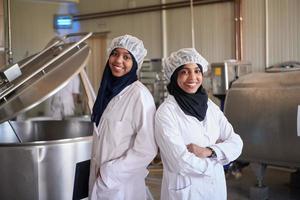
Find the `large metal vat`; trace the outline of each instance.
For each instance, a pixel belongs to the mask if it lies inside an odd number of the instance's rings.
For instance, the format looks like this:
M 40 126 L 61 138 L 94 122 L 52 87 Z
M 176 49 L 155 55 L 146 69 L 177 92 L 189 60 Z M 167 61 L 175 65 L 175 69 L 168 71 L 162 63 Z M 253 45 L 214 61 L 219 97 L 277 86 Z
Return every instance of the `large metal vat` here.
M 74 120 L 56 121 L 26 121 L 22 122 L 10 121 L 11 119 L 35 106 L 57 92 L 60 88 L 64 87 L 72 77 L 80 73 L 85 89 L 90 88 L 84 72 L 84 68 L 91 50 L 83 41 L 91 36 L 90 32 L 76 42 L 66 42 L 60 39 L 52 41 L 44 50 L 22 61 L 17 64 L 0 69 L 0 124 L 0 167 L 0 199 L 3 200 L 64 200 L 73 198 L 75 173 L 76 168 L 79 163 L 90 159 L 91 154 L 92 134 L 93 128 L 90 122 Z
M 0 125 L 0 175 L 1 179 L 0 186 L 0 199 L 5 200 L 15 200 L 19 199 L 26 200 L 30 200 L 41 199 L 45 200 L 60 199 L 72 199 L 76 163 L 90 159 L 91 154 L 92 126 L 90 122 L 66 121 L 39 121 L 35 122 L 11 122 L 11 124 L 18 135 L 21 139 L 22 143 L 19 142 L 7 121 Z
M 225 114 L 233 126 L 235 130 L 242 138 L 244 143 L 243 151 L 240 159 L 251 162 L 269 164 L 288 167 L 300 168 L 300 132 L 297 133 L 297 116 L 299 120 L 299 116 L 300 92 L 300 71 L 293 71 L 266 73 L 254 73 L 246 75 L 242 77 L 233 83 L 227 94 L 225 105 Z

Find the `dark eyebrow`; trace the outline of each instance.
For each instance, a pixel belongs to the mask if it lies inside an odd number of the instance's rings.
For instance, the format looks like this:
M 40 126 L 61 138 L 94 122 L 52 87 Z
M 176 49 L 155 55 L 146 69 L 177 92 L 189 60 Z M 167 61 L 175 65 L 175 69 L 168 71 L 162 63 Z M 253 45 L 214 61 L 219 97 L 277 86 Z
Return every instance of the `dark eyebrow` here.
M 119 53 L 122 53 L 127 55 L 131 55 L 130 56 L 132 55 L 127 51 L 128 52 L 121 52 L 116 49 L 113 50 Z
M 180 70 L 184 69 L 191 70 L 200 69 L 198 67 L 192 68 L 188 68 L 184 67 Z

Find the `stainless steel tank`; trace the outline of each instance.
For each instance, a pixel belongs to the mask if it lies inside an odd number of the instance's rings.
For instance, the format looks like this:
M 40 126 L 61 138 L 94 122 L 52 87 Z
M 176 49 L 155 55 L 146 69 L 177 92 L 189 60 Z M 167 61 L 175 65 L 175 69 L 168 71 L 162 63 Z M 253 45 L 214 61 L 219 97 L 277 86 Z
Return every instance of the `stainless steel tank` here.
M 28 200 L 45 200 L 49 199 L 61 200 L 72 199 L 74 187 L 75 171 L 78 163 L 84 161 L 89 160 L 91 155 L 92 133 L 93 127 L 91 123 L 86 121 L 71 120 L 59 121 L 27 121 L 21 122 L 11 121 L 11 119 L 35 106 L 57 92 L 60 88 L 64 87 L 72 77 L 80 73 L 85 89 L 88 88 L 88 82 L 85 77 L 84 68 L 91 50 L 84 41 L 91 36 L 90 32 L 75 42 L 68 42 L 59 39 L 51 42 L 45 49 L 38 53 L 13 65 L 0 69 L 0 124 L 0 167 L 0 200 L 7 200 L 17 199 Z
M 0 124 L 0 175 L 1 179 L 0 184 L 0 199 L 5 200 L 21 199 L 24 200 L 33 200 L 38 199 L 42 200 L 59 199 L 63 200 L 68 199 L 72 199 L 76 164 L 82 161 L 89 160 L 91 153 L 91 143 L 92 137 L 91 135 L 93 127 L 91 123 L 87 122 L 71 121 L 38 121 L 34 122 L 10 122 L 14 130 L 13 131 L 8 122 Z M 22 143 L 19 142 L 14 133 L 15 131 L 21 139 Z
M 240 160 L 243 160 L 256 163 L 261 163 L 287 167 L 300 168 L 300 133 L 299 129 L 300 123 L 300 113 L 299 109 L 300 103 L 300 71 L 295 69 L 289 69 L 285 70 L 278 70 L 262 73 L 254 73 L 243 76 L 233 83 L 227 94 L 225 105 L 225 114 L 233 126 L 235 130 L 242 138 L 244 143 L 243 151 Z

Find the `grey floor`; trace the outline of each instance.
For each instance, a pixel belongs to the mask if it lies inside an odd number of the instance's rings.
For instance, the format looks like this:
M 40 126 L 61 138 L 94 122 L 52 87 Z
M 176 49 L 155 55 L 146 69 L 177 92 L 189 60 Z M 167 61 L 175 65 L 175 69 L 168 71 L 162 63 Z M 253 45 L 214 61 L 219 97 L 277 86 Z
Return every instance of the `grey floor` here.
M 266 173 L 264 181 L 265 185 L 267 185 L 269 189 L 269 200 L 300 200 L 300 188 L 294 188 L 290 187 L 290 178 L 291 170 L 281 169 L 283 168 L 268 167 Z M 228 200 L 246 200 L 250 199 L 250 187 L 256 185 L 256 180 L 254 174 L 249 166 L 243 169 L 241 178 L 237 178 L 232 175 L 228 175 L 227 178 Z M 157 166 L 150 169 L 150 173 L 146 180 L 148 187 L 151 192 L 153 199 L 158 200 L 160 199 L 160 189 L 161 183 L 162 171 L 161 167 Z

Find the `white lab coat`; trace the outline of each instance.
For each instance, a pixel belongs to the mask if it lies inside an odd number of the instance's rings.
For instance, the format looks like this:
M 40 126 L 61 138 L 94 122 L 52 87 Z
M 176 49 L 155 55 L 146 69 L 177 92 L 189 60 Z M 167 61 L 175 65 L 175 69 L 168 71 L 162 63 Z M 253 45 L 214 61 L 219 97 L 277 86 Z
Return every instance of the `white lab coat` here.
M 79 76 L 75 76 L 75 77 L 71 79 L 69 83 L 55 94 L 47 100 L 46 105 L 45 112 L 45 116 L 49 116 L 59 120 L 67 116 L 71 116 L 75 114 L 75 106 L 73 96 L 73 94 L 79 94 L 80 92 L 80 81 Z
M 109 199 L 114 200 L 142 200 L 146 199 L 146 195 L 145 178 L 148 173 L 147 167 L 157 153 L 157 147 L 154 136 L 154 117 L 156 109 L 153 98 L 149 91 L 139 80 L 124 89 L 110 101 L 101 118 L 98 128 L 95 128 L 93 139 L 93 145 L 89 185 L 90 195 L 90 199 L 95 200 Z M 96 172 L 100 167 L 101 178 L 96 178 Z
M 186 115 L 179 106 L 173 96 L 170 94 L 157 111 L 155 119 L 155 134 L 157 143 L 159 147 L 164 168 L 163 175 L 161 197 L 162 200 L 223 200 L 227 199 L 226 184 L 223 167 L 226 164 L 236 159 L 241 153 L 243 144 L 240 136 L 235 133 L 232 127 L 218 107 L 209 98 L 208 103 L 208 107 L 205 119 L 201 122 L 193 116 Z M 211 146 L 215 151 L 218 158 L 199 158 L 192 153 L 188 152 L 186 145 L 191 143 L 197 144 L 202 147 Z

